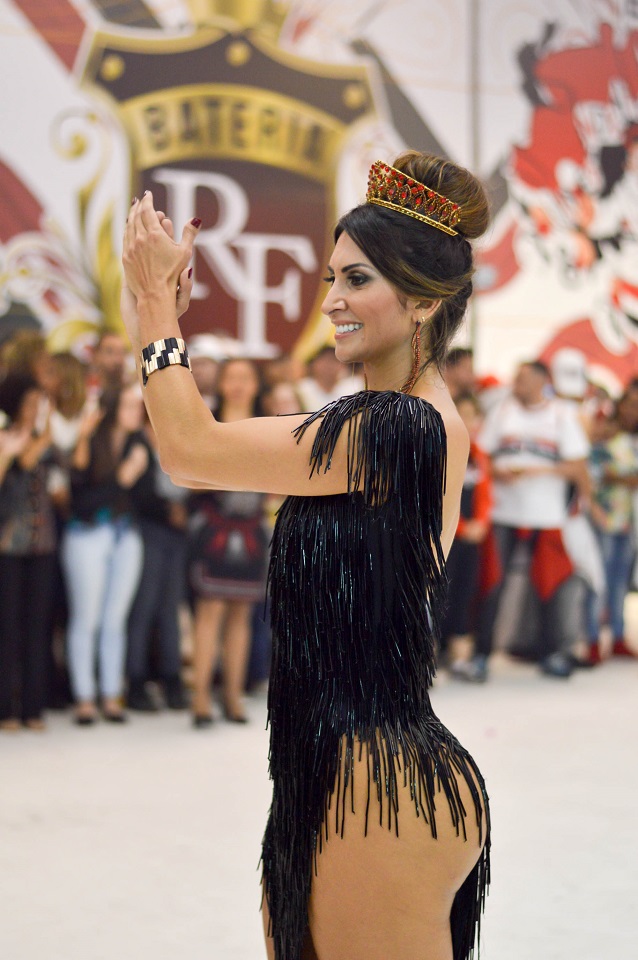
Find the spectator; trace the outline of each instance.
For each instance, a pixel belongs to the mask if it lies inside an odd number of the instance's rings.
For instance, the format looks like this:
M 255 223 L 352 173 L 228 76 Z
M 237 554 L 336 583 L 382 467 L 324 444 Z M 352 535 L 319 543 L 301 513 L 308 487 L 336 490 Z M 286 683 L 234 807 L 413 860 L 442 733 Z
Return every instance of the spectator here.
M 198 729 L 212 724 L 210 693 L 212 673 L 216 663 L 220 637 L 222 646 L 223 708 L 227 720 L 240 723 L 247 722 L 242 703 L 251 638 L 251 620 L 254 603 L 264 599 L 267 539 L 264 527 L 264 497 L 260 494 L 237 492 L 212 491 L 193 495 L 191 499 L 190 540 L 190 583 L 195 596 L 193 725 Z M 220 369 L 218 381 L 217 418 L 223 422 L 245 419 L 259 413 L 260 378 L 255 364 L 248 360 L 233 359 L 225 362 Z
M 482 419 L 480 403 L 474 394 L 458 394 L 455 403 L 470 437 L 470 450 L 461 499 L 459 521 L 454 541 L 447 559 L 447 570 L 449 581 L 448 601 L 441 632 L 441 651 L 443 655 L 450 652 L 452 639 L 470 634 L 476 605 L 480 554 L 480 545 L 486 537 L 490 523 L 492 502 L 491 483 L 488 458 L 477 443 L 477 437 Z M 466 661 L 452 661 L 452 674 L 463 677 Z
M 47 487 L 47 467 L 45 462 L 50 446 L 48 423 L 40 436 L 36 434 L 36 423 L 43 393 L 28 372 L 9 372 L 0 385 L 0 408 L 6 416 L 8 429 L 3 431 L 1 444 L 0 531 L 0 728 L 15 731 L 21 723 L 33 730 L 44 730 L 43 713 L 46 701 L 47 652 L 55 566 L 56 532 L 53 508 Z
M 157 706 L 148 689 L 150 644 L 152 636 L 156 636 L 158 643 L 157 666 L 166 704 L 171 709 L 185 709 L 186 701 L 181 675 L 179 607 L 184 596 L 186 551 L 186 531 L 187 515 L 185 501 L 187 494 L 184 488 L 175 486 L 160 466 L 155 435 L 146 415 L 143 430 L 139 437 L 146 454 L 146 468 L 131 489 L 131 495 L 144 547 L 144 557 L 140 581 L 129 619 L 127 668 L 128 684 L 127 704 L 130 709 L 148 712 L 156 712 Z
M 188 346 L 192 372 L 199 391 L 207 406 L 213 411 L 215 401 L 217 376 L 219 365 L 225 358 L 219 338 L 212 334 L 200 334 L 195 336 L 189 341 Z
M 298 357 L 291 354 L 281 354 L 283 355 L 265 361 L 263 365 L 263 378 L 266 389 L 280 383 L 286 383 L 296 385 L 306 376 L 307 372 L 305 363 Z
M 633 530 L 635 492 L 638 488 L 638 451 L 630 434 L 619 428 L 618 412 L 611 417 L 598 421 L 590 458 L 595 484 L 591 507 L 591 518 L 600 546 L 605 576 L 607 614 L 613 635 L 612 655 L 632 658 L 636 656 L 625 641 L 624 605 L 635 555 Z M 588 659 L 593 665 L 601 662 L 599 635 L 603 610 L 603 599 L 590 593 L 588 597 Z M 621 412 L 627 401 L 625 396 L 618 401 L 618 408 Z
M 532 552 L 530 579 L 540 605 L 542 654 L 541 669 L 550 676 L 567 677 L 572 673 L 574 663 L 566 648 L 575 638 L 570 635 L 561 601 L 561 587 L 569 578 L 573 570 L 563 544 L 561 530 L 567 516 L 568 488 L 572 483 L 588 498 L 590 484 L 585 464 L 589 446 L 573 404 L 548 395 L 549 371 L 541 362 L 530 362 L 521 365 L 516 375 L 511 394 L 488 414 L 479 441 L 491 459 L 494 491 L 491 586 L 483 600 L 476 638 L 476 651 L 468 667 L 467 679 L 484 680 L 487 676 L 487 662 L 493 646 L 493 633 L 503 585 L 517 542 L 525 539 Z
M 74 449 L 77 443 L 82 415 L 87 398 L 86 379 L 86 368 L 72 353 L 62 352 L 52 355 L 49 394 L 51 406 L 51 428 L 54 446 L 62 454 L 68 456 Z
M 91 369 L 88 377 L 90 392 L 100 393 L 107 389 L 121 388 L 124 383 L 126 370 L 127 350 L 123 337 L 115 331 L 107 330 L 101 333 L 93 350 Z
M 327 345 L 317 352 L 308 364 L 308 376 L 297 383 L 297 390 L 303 404 L 304 411 L 314 411 L 319 409 L 327 403 L 347 394 L 363 389 L 364 384 L 360 376 L 349 376 L 342 363 L 336 358 L 334 348 Z
M 64 534 L 62 556 L 69 600 L 68 659 L 73 692 L 76 700 L 75 721 L 81 725 L 91 725 L 97 720 L 95 662 L 96 645 L 99 664 L 99 687 L 105 720 L 122 723 L 126 718 L 121 706 L 123 683 L 127 620 L 137 587 L 142 563 L 142 541 L 133 521 L 130 490 L 147 467 L 147 456 L 136 435 L 141 425 L 142 402 L 138 386 L 111 388 L 102 393 L 99 410 L 86 412 L 81 425 L 78 443 L 72 459 L 71 496 L 71 517 Z
M 461 394 L 474 393 L 476 389 L 476 382 L 473 363 L 473 352 L 470 348 L 456 347 L 450 350 L 447 356 L 443 376 L 451 395 L 454 400 Z

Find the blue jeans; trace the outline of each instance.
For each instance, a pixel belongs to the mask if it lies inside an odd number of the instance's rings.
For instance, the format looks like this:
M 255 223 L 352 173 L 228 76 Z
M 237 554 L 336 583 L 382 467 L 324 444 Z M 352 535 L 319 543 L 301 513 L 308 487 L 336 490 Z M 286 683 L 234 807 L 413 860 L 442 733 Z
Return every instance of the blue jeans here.
M 590 591 L 587 603 L 587 630 L 590 643 L 597 642 L 601 622 L 602 608 L 606 599 L 609 621 L 614 639 L 624 638 L 624 605 L 634 560 L 634 546 L 632 533 L 609 533 L 596 530 L 599 542 L 605 575 L 606 589 L 606 598 L 600 598 Z
M 62 560 L 69 602 L 69 623 L 67 637 L 68 661 L 73 693 L 78 701 L 91 701 L 95 699 L 97 687 L 95 669 L 97 655 L 100 694 L 105 698 L 117 697 L 122 694 L 125 656 L 127 620 L 140 577 L 143 555 L 142 541 L 139 532 L 124 520 L 94 524 L 72 523 L 66 530 L 62 545 Z

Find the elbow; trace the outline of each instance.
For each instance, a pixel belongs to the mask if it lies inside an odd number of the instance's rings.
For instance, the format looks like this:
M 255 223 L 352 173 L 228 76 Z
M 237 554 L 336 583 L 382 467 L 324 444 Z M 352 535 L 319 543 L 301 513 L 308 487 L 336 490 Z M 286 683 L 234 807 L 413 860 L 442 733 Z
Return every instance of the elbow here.
M 185 478 L 189 476 L 189 458 L 185 453 L 175 449 L 174 445 L 164 444 L 160 444 L 158 451 L 160 465 L 162 470 L 179 486 L 186 486 L 188 482 Z

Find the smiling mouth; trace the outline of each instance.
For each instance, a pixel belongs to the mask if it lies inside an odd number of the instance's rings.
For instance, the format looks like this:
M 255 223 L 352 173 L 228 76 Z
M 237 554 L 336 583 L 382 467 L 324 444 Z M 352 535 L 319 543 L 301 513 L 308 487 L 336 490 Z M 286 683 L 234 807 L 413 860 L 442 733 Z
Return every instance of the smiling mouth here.
M 355 323 L 350 323 L 348 324 L 335 324 L 335 335 L 341 335 L 354 332 L 363 328 L 363 324 Z

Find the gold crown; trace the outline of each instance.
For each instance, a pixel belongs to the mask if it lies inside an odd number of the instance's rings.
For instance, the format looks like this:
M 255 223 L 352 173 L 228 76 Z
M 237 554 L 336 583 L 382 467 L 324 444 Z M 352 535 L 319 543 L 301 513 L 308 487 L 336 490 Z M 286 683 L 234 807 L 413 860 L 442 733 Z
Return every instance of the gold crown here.
M 456 236 L 458 232 L 452 228 L 461 221 L 459 205 L 387 164 L 377 160 L 370 168 L 366 201 L 392 209 L 424 222 L 452 236 Z

